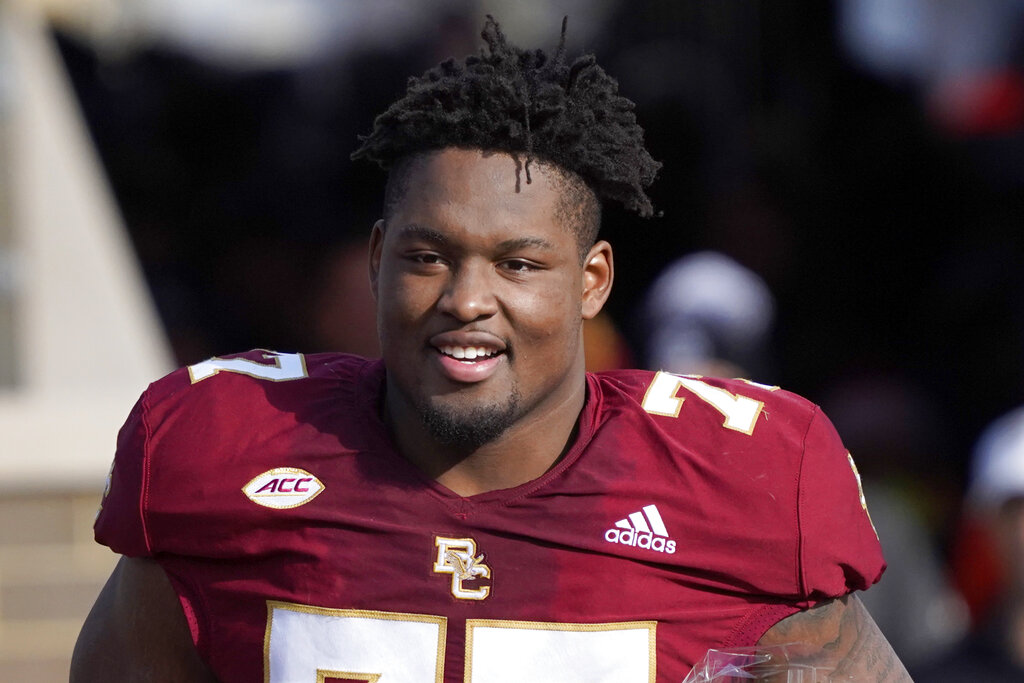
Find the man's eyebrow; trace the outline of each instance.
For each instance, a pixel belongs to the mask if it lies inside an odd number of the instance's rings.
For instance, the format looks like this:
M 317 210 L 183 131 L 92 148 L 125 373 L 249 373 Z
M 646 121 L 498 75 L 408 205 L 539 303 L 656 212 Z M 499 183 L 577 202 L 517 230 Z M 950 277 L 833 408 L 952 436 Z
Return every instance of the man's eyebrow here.
M 525 237 L 516 238 L 504 241 L 497 246 L 500 251 L 514 251 L 519 249 L 534 248 L 538 248 L 544 250 L 553 250 L 557 248 L 553 243 L 540 237 L 534 236 L 523 236 Z
M 440 245 L 445 244 L 449 241 L 443 234 L 436 230 L 417 224 L 409 224 L 398 228 L 396 237 L 400 239 L 411 240 L 419 239 L 425 241 Z

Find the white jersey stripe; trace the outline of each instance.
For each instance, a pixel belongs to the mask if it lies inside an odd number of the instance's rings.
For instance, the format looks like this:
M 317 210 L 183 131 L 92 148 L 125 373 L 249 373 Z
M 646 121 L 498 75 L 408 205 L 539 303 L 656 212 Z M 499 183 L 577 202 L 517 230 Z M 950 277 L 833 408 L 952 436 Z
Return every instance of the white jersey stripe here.
M 656 506 L 652 504 L 644 507 L 643 511 L 646 515 L 650 523 L 650 526 L 654 533 L 658 535 L 667 537 L 669 534 L 665 525 Z
M 644 517 L 641 512 L 636 512 L 629 515 L 630 520 L 637 531 L 642 532 L 649 533 L 650 529 Z
M 615 522 L 615 526 L 622 529 L 626 529 L 628 530 L 633 528 L 626 519 L 622 519 Z

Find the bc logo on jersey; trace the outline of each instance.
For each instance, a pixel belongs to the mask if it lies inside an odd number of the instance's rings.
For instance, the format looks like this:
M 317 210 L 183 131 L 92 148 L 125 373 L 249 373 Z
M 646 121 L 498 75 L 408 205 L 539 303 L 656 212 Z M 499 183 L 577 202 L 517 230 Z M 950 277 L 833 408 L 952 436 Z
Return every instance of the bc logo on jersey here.
M 477 546 L 475 540 L 468 538 L 451 538 L 439 536 L 434 538 L 437 551 L 433 569 L 434 573 L 451 574 L 451 592 L 454 597 L 467 600 L 484 600 L 489 595 L 491 587 L 487 585 L 471 588 L 466 586 L 464 582 L 474 582 L 479 579 L 491 579 L 491 569 L 484 561 L 484 554 L 477 554 Z

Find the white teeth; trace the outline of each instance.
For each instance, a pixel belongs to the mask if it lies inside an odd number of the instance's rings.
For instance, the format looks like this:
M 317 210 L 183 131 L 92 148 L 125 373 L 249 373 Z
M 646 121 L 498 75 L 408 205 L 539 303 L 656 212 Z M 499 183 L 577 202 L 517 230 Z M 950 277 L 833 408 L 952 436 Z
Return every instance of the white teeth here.
M 489 350 L 483 347 L 466 347 L 444 346 L 439 349 L 444 354 L 460 360 L 474 360 L 478 358 L 486 358 L 494 355 L 498 352 Z

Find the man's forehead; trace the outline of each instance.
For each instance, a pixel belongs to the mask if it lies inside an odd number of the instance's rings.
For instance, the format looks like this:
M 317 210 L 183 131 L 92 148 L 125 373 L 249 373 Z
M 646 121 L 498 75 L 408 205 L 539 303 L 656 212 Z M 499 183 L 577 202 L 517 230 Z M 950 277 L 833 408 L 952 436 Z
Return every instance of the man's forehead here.
M 497 151 L 474 148 L 450 147 L 411 154 L 390 170 L 383 217 L 388 224 L 403 214 L 406 221 L 416 219 L 408 213 L 443 208 L 445 204 L 480 207 L 483 196 L 485 213 L 496 211 L 503 205 L 521 217 L 558 225 L 574 235 L 581 253 L 593 243 L 600 223 L 600 205 L 594 192 L 581 177 L 556 164 L 518 152 Z
M 418 181 L 430 176 L 455 173 L 469 169 L 475 174 L 483 174 L 495 181 L 508 184 L 511 189 L 520 192 L 533 183 L 538 175 L 545 177 L 549 183 L 558 185 L 575 182 L 586 184 L 575 172 L 530 153 L 477 148 L 447 147 L 413 153 L 404 158 L 391 169 L 389 180 L 409 180 L 410 175 L 415 175 Z
M 395 170 L 390 182 L 399 184 L 388 188 L 388 201 L 392 210 L 397 209 L 400 203 L 405 209 L 411 205 L 433 205 L 449 203 L 453 205 L 471 205 L 486 201 L 496 209 L 500 207 L 520 211 L 527 211 L 550 208 L 561 202 L 566 191 L 564 176 L 549 165 L 530 162 L 519 156 L 505 152 L 486 152 L 479 150 L 446 149 L 418 155 L 404 168 Z

